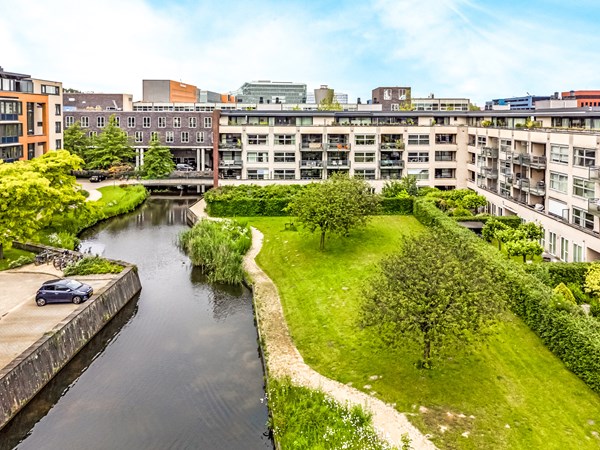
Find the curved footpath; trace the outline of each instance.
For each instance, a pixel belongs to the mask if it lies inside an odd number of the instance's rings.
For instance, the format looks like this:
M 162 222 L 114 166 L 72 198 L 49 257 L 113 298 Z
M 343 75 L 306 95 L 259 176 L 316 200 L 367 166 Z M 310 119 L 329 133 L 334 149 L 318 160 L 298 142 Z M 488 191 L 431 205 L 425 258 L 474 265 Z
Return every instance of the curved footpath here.
M 321 390 L 343 405 L 358 405 L 372 414 L 373 425 L 380 437 L 391 445 L 401 448 L 401 439 L 403 434 L 409 435 L 412 449 L 433 449 L 437 448 L 421 432 L 408 421 L 407 417 L 388 404 L 354 388 L 323 376 L 308 366 L 294 345 L 286 322 L 276 286 L 257 264 L 255 259 L 262 247 L 263 233 L 252 227 L 252 246 L 246 255 L 244 261 L 244 268 L 250 277 L 253 285 L 255 306 L 260 335 L 264 343 L 265 358 L 269 375 L 278 378 L 289 376 L 294 384 Z M 197 217 L 206 217 L 204 200 L 200 200 L 190 208 Z

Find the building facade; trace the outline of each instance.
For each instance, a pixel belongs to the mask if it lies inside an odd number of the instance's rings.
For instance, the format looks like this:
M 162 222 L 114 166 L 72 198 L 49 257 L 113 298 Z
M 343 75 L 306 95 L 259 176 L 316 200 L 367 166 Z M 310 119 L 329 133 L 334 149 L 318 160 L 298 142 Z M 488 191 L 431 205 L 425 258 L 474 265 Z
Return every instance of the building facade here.
M 262 104 L 275 104 L 279 103 L 296 104 L 303 104 L 307 102 L 307 89 L 306 84 L 289 82 L 277 82 L 276 81 L 265 81 L 246 82 L 237 90 L 231 93 L 239 103 Z
M 534 109 L 537 102 L 550 100 L 558 97 L 557 93 L 555 97 L 549 96 L 537 96 L 529 95 L 521 97 L 504 98 L 500 99 L 495 99 L 486 102 L 485 107 L 486 110 L 504 109 L 515 110 L 529 110 Z
M 577 107 L 600 107 L 600 90 L 579 90 L 575 91 L 571 90 L 571 91 L 562 92 L 562 100 L 577 100 Z
M 199 90 L 196 86 L 171 80 L 143 80 L 143 102 L 150 102 L 166 103 L 185 102 L 194 103 L 200 101 L 200 94 Z
M 371 103 L 374 104 L 382 104 L 382 111 L 398 111 L 406 108 L 411 105 L 411 87 L 379 87 L 372 90 Z

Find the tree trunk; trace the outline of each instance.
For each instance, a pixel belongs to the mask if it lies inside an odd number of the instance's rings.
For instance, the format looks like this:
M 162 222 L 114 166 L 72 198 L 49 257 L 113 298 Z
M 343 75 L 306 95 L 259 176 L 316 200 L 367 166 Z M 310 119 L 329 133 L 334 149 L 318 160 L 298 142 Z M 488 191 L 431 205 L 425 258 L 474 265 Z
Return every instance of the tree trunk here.
M 324 250 L 325 244 L 325 236 L 326 232 L 325 231 L 321 231 L 320 242 L 320 250 Z
M 428 335 L 424 335 L 423 342 L 423 356 L 422 367 L 425 368 L 430 368 L 431 366 L 430 362 L 431 356 L 431 341 Z
M 3 245 L 4 244 L 0 243 L 0 260 L 5 258 L 4 257 Z
M 523 263 L 525 264 L 527 261 L 527 255 L 524 254 L 523 257 Z

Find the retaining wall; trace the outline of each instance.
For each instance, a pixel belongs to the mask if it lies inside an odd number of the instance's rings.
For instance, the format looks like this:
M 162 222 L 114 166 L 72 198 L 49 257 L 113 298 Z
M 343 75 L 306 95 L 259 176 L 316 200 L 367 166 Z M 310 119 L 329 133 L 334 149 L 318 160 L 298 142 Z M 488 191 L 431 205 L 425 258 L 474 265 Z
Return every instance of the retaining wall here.
M 141 284 L 135 267 L 129 265 L 93 297 L 93 301 L 85 302 L 52 330 L 42 337 L 7 366 L 0 371 L 0 430 L 89 342 L 119 311 L 126 304 L 141 290 Z

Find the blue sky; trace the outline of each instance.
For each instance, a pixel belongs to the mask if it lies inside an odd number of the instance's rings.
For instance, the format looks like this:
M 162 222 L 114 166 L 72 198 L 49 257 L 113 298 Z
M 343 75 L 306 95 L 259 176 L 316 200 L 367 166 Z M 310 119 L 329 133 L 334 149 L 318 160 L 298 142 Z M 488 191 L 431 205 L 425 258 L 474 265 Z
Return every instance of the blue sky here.
M 310 89 L 326 84 L 348 94 L 351 101 L 368 99 L 373 88 L 380 86 L 413 86 L 413 96 L 468 97 L 480 105 L 492 98 L 530 94 L 543 95 L 574 89 L 600 89 L 600 59 L 597 51 L 600 47 L 600 2 L 593 0 L 570 1 L 556 0 L 501 1 L 467 0 L 297 0 L 212 1 L 196 0 L 98 0 L 94 2 L 79 2 L 72 0 L 0 0 L 0 64 L 5 70 L 29 74 L 37 78 L 62 81 L 64 86 L 87 91 L 134 94 L 134 100 L 141 100 L 143 79 L 174 79 L 219 92 L 229 92 L 249 80 L 303 81 Z

